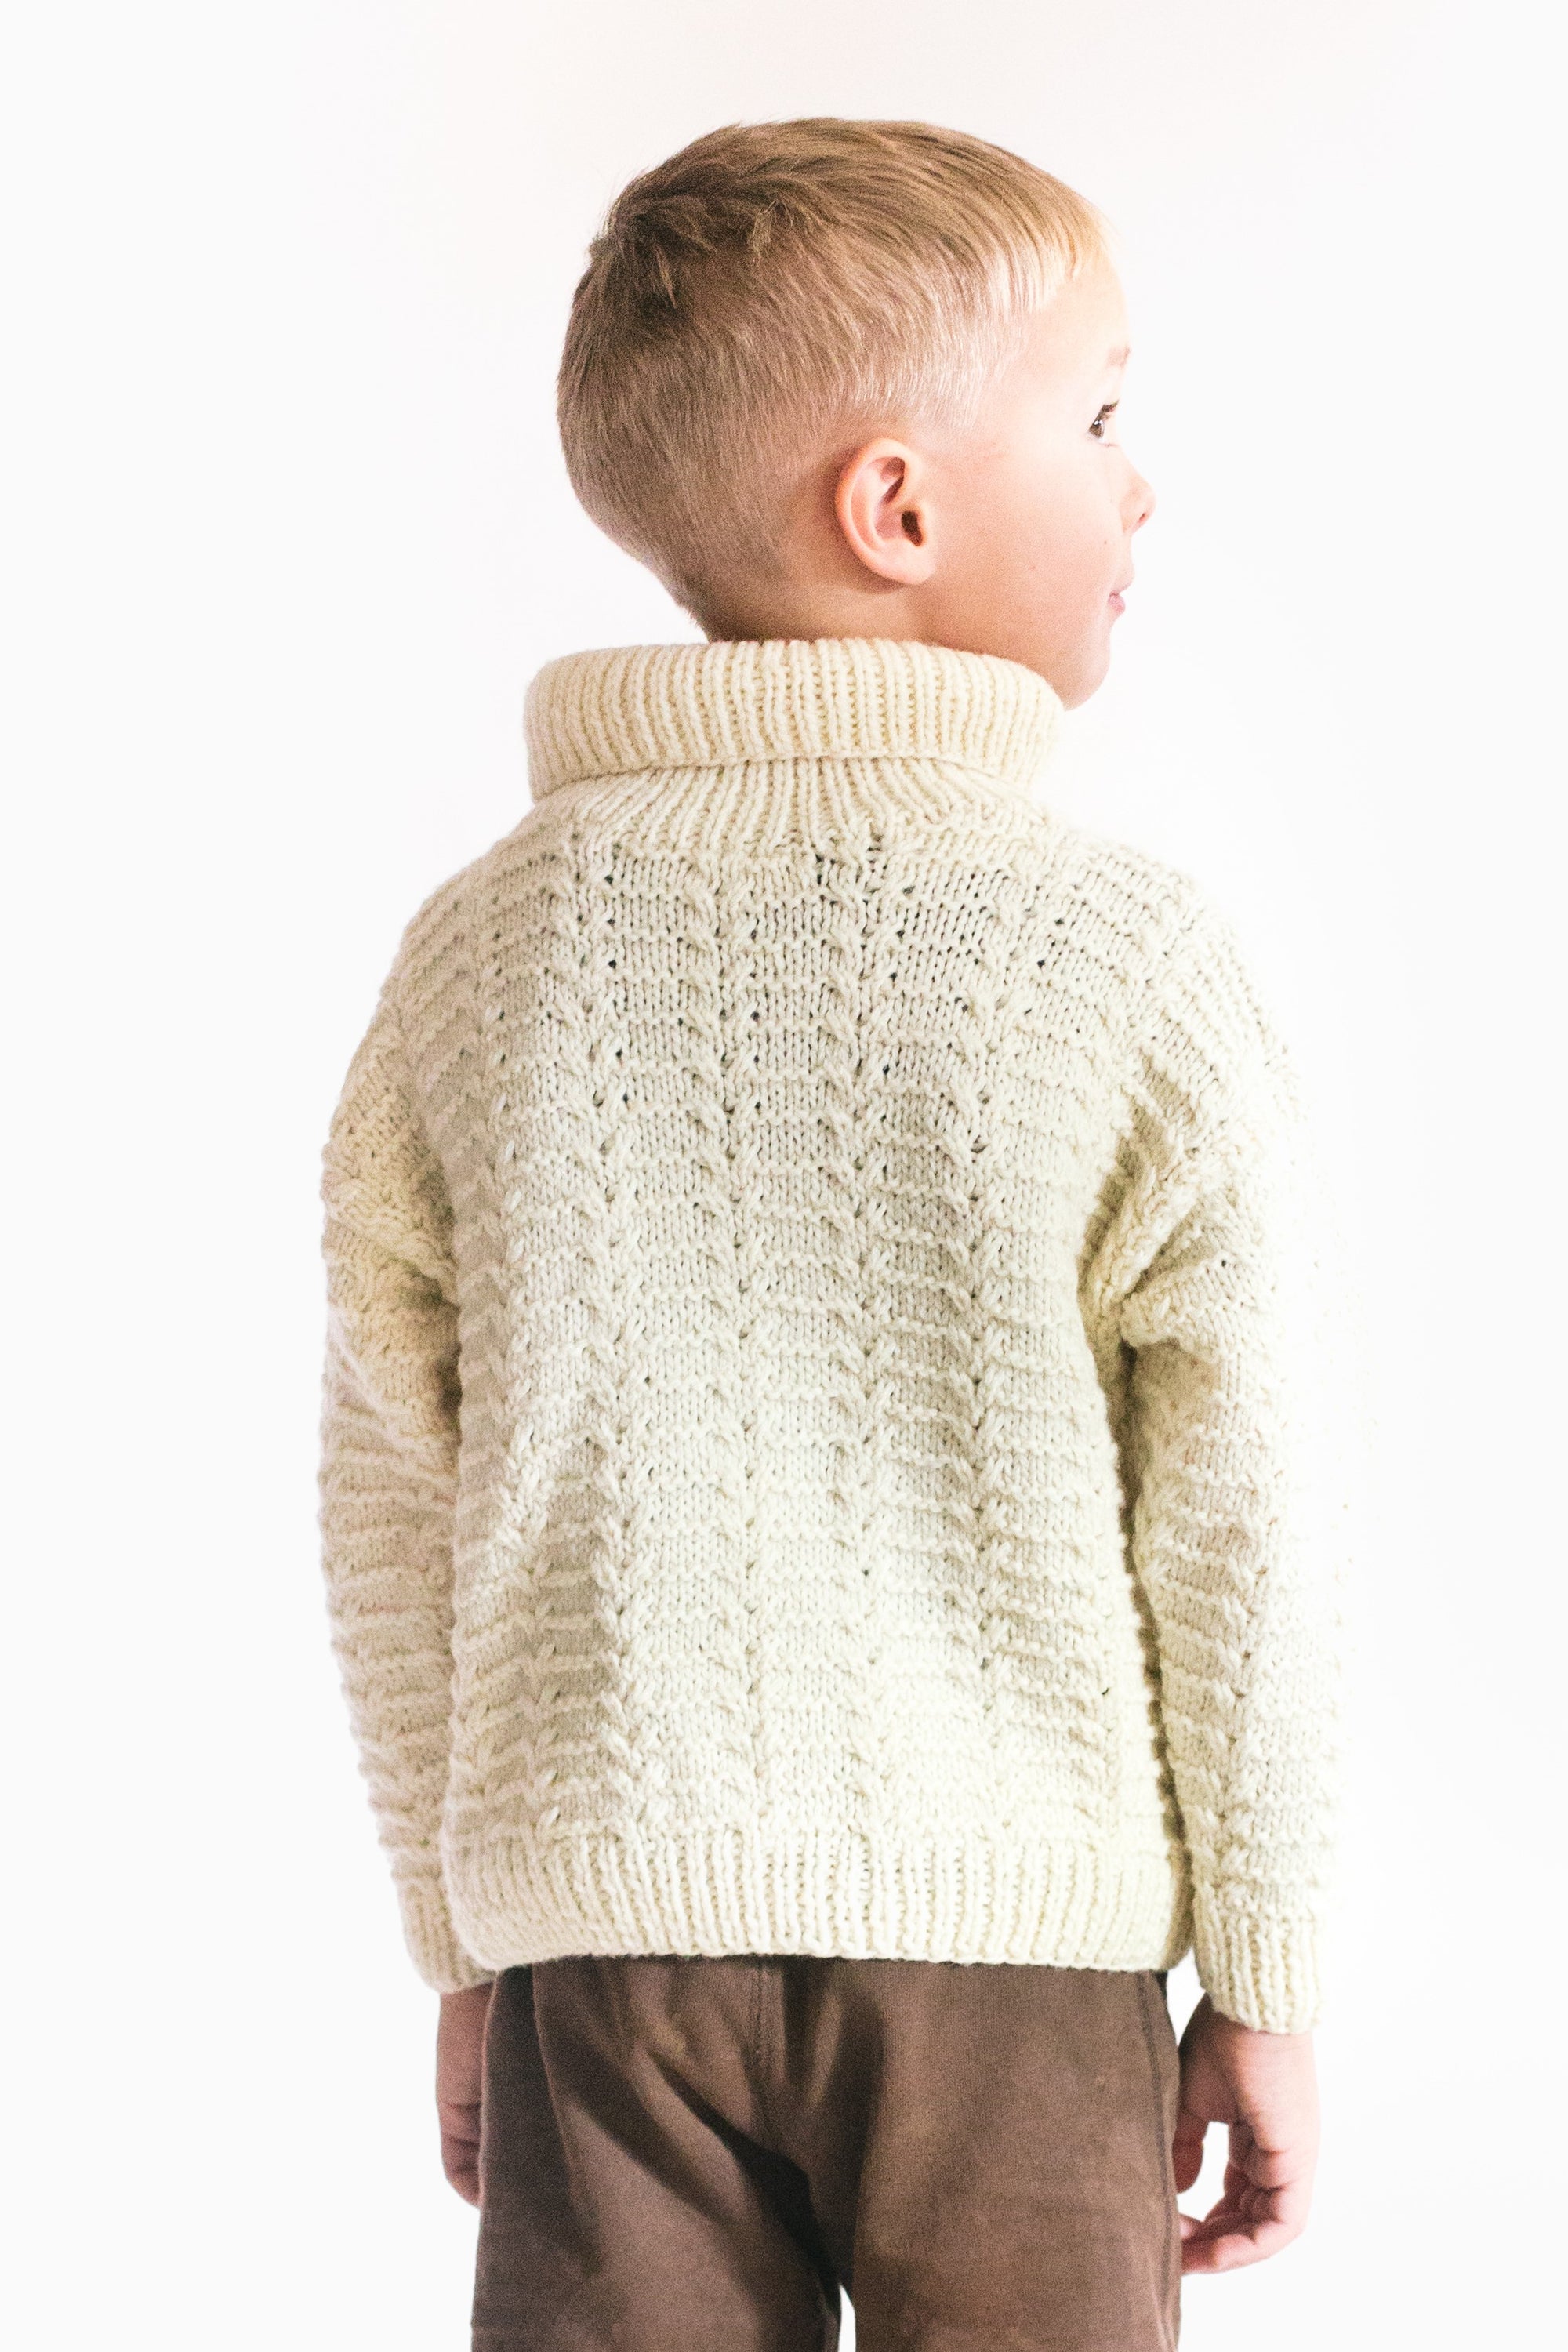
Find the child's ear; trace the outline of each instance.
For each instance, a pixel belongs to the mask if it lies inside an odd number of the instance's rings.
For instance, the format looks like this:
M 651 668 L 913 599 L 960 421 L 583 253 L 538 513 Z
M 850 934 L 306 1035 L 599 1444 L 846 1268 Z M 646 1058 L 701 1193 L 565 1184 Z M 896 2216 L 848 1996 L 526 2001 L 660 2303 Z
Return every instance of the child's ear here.
M 884 436 L 863 446 L 842 467 L 836 488 L 835 509 L 843 536 L 858 561 L 879 578 L 900 586 L 920 585 L 930 578 L 934 569 L 931 501 L 921 459 L 908 445 Z

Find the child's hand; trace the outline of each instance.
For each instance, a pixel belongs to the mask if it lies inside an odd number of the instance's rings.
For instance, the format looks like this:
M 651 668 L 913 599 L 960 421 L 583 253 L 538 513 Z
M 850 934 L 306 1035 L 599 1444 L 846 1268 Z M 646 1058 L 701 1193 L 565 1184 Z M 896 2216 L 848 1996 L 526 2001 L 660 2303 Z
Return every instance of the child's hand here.
M 437 2061 L 437 2099 L 443 2167 L 447 2180 L 466 2200 L 477 2206 L 480 2200 L 479 2168 L 485 2023 L 492 1986 L 488 1984 L 440 1996 Z
M 1184 2273 L 1222 2271 L 1267 2259 L 1300 2234 L 1306 2223 L 1319 2146 L 1319 2113 L 1310 2033 L 1281 2035 L 1250 2030 L 1215 2011 L 1206 1994 L 1194 2011 L 1181 2042 L 1182 2105 L 1173 2145 L 1177 2189 L 1190 2189 L 1200 2170 L 1205 2134 L 1210 2122 L 1229 2126 L 1229 2156 L 1222 2196 L 1205 2217 L 1181 2215 Z

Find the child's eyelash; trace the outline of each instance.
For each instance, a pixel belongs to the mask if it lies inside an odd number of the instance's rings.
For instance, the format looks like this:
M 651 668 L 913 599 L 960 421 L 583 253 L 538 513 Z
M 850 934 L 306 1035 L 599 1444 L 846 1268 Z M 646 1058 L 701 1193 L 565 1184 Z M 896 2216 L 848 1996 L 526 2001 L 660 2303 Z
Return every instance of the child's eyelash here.
M 1105 419 L 1110 415 L 1119 405 L 1119 402 L 1113 401 L 1103 405 L 1089 427 L 1090 432 L 1098 434 Z

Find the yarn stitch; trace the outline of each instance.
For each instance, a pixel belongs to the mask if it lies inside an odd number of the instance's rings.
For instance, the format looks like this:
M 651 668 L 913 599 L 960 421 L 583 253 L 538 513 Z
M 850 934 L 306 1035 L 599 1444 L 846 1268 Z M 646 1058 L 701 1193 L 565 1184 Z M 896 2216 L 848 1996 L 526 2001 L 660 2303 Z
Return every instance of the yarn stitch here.
M 1252 2026 L 1301 2031 L 1318 2016 L 1337 1784 L 1339 1559 L 1313 1454 L 1321 1272 L 1299 1082 L 1224 920 L 1187 875 L 1066 822 L 1036 796 L 1063 708 L 1044 679 L 1002 658 L 889 640 L 644 646 L 576 654 L 541 670 L 526 706 L 533 804 L 515 829 L 433 894 L 410 921 L 344 1085 L 323 1160 L 329 1338 L 322 1415 L 321 1537 L 331 1636 L 414 1964 L 440 1990 L 563 1953 L 790 1953 L 1164 1969 L 1190 1948 L 1216 2007 Z

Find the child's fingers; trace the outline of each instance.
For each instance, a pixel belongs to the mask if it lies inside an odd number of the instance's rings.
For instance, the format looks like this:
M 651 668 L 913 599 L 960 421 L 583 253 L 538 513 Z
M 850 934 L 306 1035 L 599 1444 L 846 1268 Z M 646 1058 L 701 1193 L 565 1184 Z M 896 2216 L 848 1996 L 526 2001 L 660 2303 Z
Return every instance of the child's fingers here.
M 1245 2151 L 1232 2157 L 1232 2161 L 1247 2180 L 1259 2189 L 1275 2189 L 1286 2188 L 1302 2177 L 1304 2167 L 1299 2152 L 1289 2148 L 1268 2149 L 1252 2143 Z
M 1226 2272 L 1268 2259 L 1293 2240 L 1300 2231 L 1271 2218 L 1248 2222 L 1234 2216 L 1224 2221 L 1215 2221 L 1206 2217 L 1183 2234 L 1182 2263 L 1183 2274 Z
M 1179 2192 L 1189 2189 L 1196 2179 L 1202 2166 L 1205 2138 L 1207 2126 L 1205 2118 L 1184 2106 L 1179 2112 L 1173 2139 L 1173 2152 L 1175 2185 Z
M 1256 2126 L 1242 2123 L 1231 2127 L 1228 2154 L 1229 2163 L 1250 2180 L 1264 2187 L 1278 2187 L 1291 2179 L 1310 2175 L 1315 2160 L 1315 2142 L 1311 2137 L 1292 2137 L 1289 2131 L 1261 2137 Z
M 477 2206 L 479 2202 L 479 2161 L 480 2136 L 480 2108 L 477 2105 L 438 2101 L 438 2116 L 443 2171 L 449 2183 L 468 2201 Z
M 1221 2272 L 1268 2259 L 1299 2236 L 1304 2228 L 1310 2203 L 1310 2183 L 1296 2179 L 1274 2189 L 1266 2189 L 1237 2175 L 1234 2168 L 1227 2172 L 1226 2193 L 1205 2217 L 1182 2216 L 1183 2272 Z

